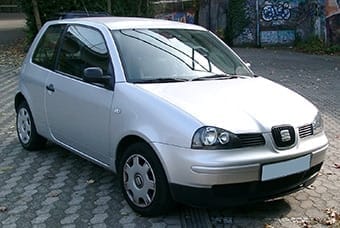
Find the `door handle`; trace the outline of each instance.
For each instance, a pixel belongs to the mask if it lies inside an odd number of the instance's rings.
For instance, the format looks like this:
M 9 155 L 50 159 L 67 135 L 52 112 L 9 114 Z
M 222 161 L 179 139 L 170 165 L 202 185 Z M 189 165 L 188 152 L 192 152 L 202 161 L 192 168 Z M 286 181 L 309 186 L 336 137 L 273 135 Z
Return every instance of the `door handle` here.
M 46 88 L 48 91 L 55 92 L 54 85 L 52 84 L 50 84 L 46 86 Z

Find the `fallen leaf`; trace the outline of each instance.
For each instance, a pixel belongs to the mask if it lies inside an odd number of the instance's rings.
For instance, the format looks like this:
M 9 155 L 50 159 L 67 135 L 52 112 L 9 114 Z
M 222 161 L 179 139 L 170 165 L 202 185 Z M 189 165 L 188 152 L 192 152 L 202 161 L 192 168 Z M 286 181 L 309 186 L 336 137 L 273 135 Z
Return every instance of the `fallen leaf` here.
M 60 192 L 58 191 L 52 191 L 47 195 L 50 197 L 56 197 L 60 195 Z
M 340 163 L 335 163 L 334 166 L 335 167 L 333 168 L 340 169 Z
M 94 181 L 96 180 L 90 179 L 89 180 L 88 179 L 86 183 L 88 184 L 92 184 L 96 182 Z
M 0 206 L 0 212 L 6 212 L 7 211 L 7 207 L 3 206 Z
M 324 218 L 321 222 L 321 224 L 329 226 L 332 225 L 337 225 L 334 227 L 340 226 L 340 214 L 333 208 L 328 208 L 325 210 L 325 214 L 326 213 L 328 217 Z
M 7 171 L 13 169 L 13 167 L 11 166 L 3 166 L 5 167 L 0 167 L 0 172 Z
M 310 185 L 305 188 L 313 190 L 315 189 L 315 186 L 311 185 Z

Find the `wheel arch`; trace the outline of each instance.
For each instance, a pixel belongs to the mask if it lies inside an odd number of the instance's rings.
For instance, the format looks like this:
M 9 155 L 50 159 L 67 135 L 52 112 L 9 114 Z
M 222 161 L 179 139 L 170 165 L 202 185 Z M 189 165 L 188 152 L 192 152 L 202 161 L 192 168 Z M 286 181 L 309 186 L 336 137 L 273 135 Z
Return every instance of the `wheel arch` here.
M 140 142 L 148 144 L 150 147 L 150 144 L 145 140 L 141 137 L 136 135 L 128 135 L 123 138 L 122 138 L 118 144 L 116 151 L 115 162 L 115 167 L 117 174 L 119 170 L 118 170 L 120 159 L 121 159 L 124 152 L 125 152 L 129 145 L 131 145 L 135 143 Z
M 17 109 L 20 103 L 22 103 L 24 101 L 28 103 L 26 99 L 22 93 L 20 92 L 18 92 L 15 97 L 14 105 L 15 107 L 16 112 L 17 110 Z
M 164 163 L 157 152 L 155 147 L 149 142 L 140 136 L 134 135 L 128 135 L 123 138 L 120 141 L 117 147 L 116 151 L 115 162 L 114 160 L 115 169 L 116 173 L 119 173 L 119 163 L 122 156 L 126 150 L 129 146 L 135 143 L 144 143 L 149 146 L 152 150 L 154 154 L 158 160 L 163 169 L 164 172 L 167 178 L 167 180 L 169 180 L 168 173 Z

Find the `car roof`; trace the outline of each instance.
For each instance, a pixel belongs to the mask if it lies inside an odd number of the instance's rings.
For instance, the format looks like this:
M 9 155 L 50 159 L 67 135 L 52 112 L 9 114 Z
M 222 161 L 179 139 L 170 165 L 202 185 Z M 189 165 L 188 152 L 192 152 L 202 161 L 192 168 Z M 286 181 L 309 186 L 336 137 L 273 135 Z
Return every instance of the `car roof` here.
M 128 29 L 132 29 L 155 28 L 175 28 L 180 29 L 203 30 L 207 30 L 200 26 L 178 22 L 159 19 L 148 18 L 130 17 L 84 17 L 82 18 L 66 19 L 54 21 L 49 22 L 52 23 L 61 23 L 76 24 L 78 23 L 88 25 L 99 24 L 104 25 L 111 30 Z

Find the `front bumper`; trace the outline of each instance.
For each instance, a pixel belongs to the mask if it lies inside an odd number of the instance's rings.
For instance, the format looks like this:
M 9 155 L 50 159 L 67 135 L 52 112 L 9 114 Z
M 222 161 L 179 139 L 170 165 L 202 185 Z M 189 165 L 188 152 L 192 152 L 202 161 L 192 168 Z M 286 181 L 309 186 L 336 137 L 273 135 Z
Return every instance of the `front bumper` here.
M 264 135 L 266 141 L 266 145 L 262 146 L 243 148 L 228 150 L 196 150 L 157 143 L 153 144 L 166 173 L 173 197 L 179 201 L 195 205 L 203 201 L 208 205 L 210 201 L 213 202 L 219 202 L 223 205 L 235 202 L 241 203 L 251 201 L 261 200 L 287 194 L 313 182 L 323 163 L 328 145 L 328 141 L 324 133 L 318 135 L 305 138 L 298 141 L 296 145 L 292 148 L 284 150 L 279 150 L 274 147 L 272 141 L 270 134 Z M 261 177 L 264 164 L 265 165 L 295 160 L 302 157 L 310 157 L 310 163 L 306 169 L 282 175 L 265 181 Z M 201 197 L 203 193 L 205 197 Z
M 243 183 L 222 185 L 216 185 L 209 188 L 198 188 L 175 184 L 171 184 L 170 187 L 172 195 L 176 201 L 189 205 L 199 207 L 221 207 L 239 205 L 272 199 L 278 197 L 292 193 L 302 188 L 306 187 L 314 182 L 323 163 L 321 163 L 306 171 L 276 179 L 262 182 L 260 181 L 255 181 Z
M 290 160 L 307 155 L 311 155 L 310 168 L 323 162 L 325 157 L 325 153 L 328 146 L 328 141 L 324 133 L 320 135 L 309 137 L 299 141 L 297 145 L 292 148 L 285 150 L 276 150 L 272 145 L 270 134 L 264 136 L 266 141 L 266 145 L 262 146 L 242 148 L 229 150 L 197 150 L 158 143 L 153 144 L 156 152 L 161 161 L 167 176 L 169 183 L 195 187 L 210 188 L 214 185 L 219 185 L 241 183 L 256 181 L 261 181 L 262 165 Z

